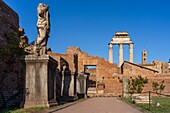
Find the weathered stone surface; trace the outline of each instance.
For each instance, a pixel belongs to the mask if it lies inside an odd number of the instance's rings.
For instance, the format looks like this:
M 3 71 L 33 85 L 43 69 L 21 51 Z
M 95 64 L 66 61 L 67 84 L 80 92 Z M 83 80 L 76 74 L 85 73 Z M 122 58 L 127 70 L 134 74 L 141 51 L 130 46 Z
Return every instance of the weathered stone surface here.
M 26 72 L 25 70 L 26 75 L 25 88 L 25 101 L 24 108 L 35 107 L 39 106 L 48 107 L 54 104 L 58 104 L 56 102 L 56 73 L 57 61 L 56 61 L 49 56 L 47 55 L 36 56 L 34 55 L 27 55 L 21 60 L 25 61 L 26 67 Z

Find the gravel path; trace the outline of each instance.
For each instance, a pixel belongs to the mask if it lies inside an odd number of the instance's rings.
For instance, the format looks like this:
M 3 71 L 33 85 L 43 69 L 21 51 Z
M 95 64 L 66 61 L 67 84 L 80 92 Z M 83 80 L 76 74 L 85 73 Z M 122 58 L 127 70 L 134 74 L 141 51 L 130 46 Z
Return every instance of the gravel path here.
M 142 113 L 142 112 L 121 101 L 116 98 L 108 97 L 101 97 L 99 98 L 91 98 L 86 100 L 70 106 L 63 109 L 58 110 L 54 110 L 49 113 Z

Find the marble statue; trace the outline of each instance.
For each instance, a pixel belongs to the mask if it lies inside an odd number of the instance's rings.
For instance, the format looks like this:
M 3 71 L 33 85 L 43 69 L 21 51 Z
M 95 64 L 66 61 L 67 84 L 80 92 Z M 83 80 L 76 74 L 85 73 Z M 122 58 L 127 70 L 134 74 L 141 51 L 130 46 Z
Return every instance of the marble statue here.
M 38 34 L 35 44 L 34 49 L 34 54 L 38 55 L 42 55 L 47 54 L 47 50 L 46 47 L 48 39 L 50 35 L 50 24 L 49 13 L 48 9 L 49 11 L 49 6 L 46 5 L 42 3 L 40 3 L 37 8 L 38 16 L 37 26 Z

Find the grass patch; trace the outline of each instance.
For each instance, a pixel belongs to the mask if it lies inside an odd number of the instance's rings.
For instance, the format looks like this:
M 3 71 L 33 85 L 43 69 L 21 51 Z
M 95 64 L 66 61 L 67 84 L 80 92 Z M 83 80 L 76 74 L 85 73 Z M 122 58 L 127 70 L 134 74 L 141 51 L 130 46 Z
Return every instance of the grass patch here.
M 170 98 L 166 97 L 153 97 L 152 100 L 153 100 L 153 104 L 151 104 L 151 111 L 154 113 L 170 113 Z M 160 105 L 158 106 L 156 106 L 156 104 L 158 101 Z
M 44 111 L 45 113 L 46 109 L 48 111 L 60 109 L 66 106 L 68 106 L 66 105 L 70 103 L 71 104 L 75 104 L 79 102 L 81 102 L 87 99 L 82 98 L 84 99 L 80 99 L 73 102 L 67 102 L 64 104 L 62 104 L 57 106 L 49 107 L 51 108 L 45 107 L 40 107 L 26 108 L 0 108 L 0 113 L 32 113 L 43 112 Z
M 10 108 L 0 109 L 0 113 L 33 113 L 38 111 L 42 111 L 49 108 L 45 107 L 34 107 L 32 108 L 27 108 L 23 109 L 15 108 Z
M 170 98 L 166 97 L 154 97 L 152 98 L 153 102 L 150 106 L 150 110 L 149 108 L 149 104 L 135 104 L 135 102 L 134 102 L 129 98 L 121 98 L 121 100 L 122 100 L 130 105 L 134 107 L 136 107 L 143 111 L 145 113 L 170 113 Z M 158 106 L 156 106 L 156 102 L 157 103 L 161 104 Z

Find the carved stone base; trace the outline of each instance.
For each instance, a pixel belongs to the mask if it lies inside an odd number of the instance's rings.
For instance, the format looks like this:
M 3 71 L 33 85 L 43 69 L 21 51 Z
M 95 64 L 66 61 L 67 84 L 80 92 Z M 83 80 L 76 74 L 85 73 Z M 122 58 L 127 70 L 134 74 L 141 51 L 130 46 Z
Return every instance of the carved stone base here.
M 25 101 L 24 108 L 36 107 L 40 106 L 44 107 L 48 107 L 52 106 L 57 105 L 56 98 L 56 73 L 57 61 L 56 61 L 49 56 L 47 55 L 35 56 L 37 55 L 26 55 L 24 59 L 26 67 L 25 75 L 26 73 L 25 90 Z

